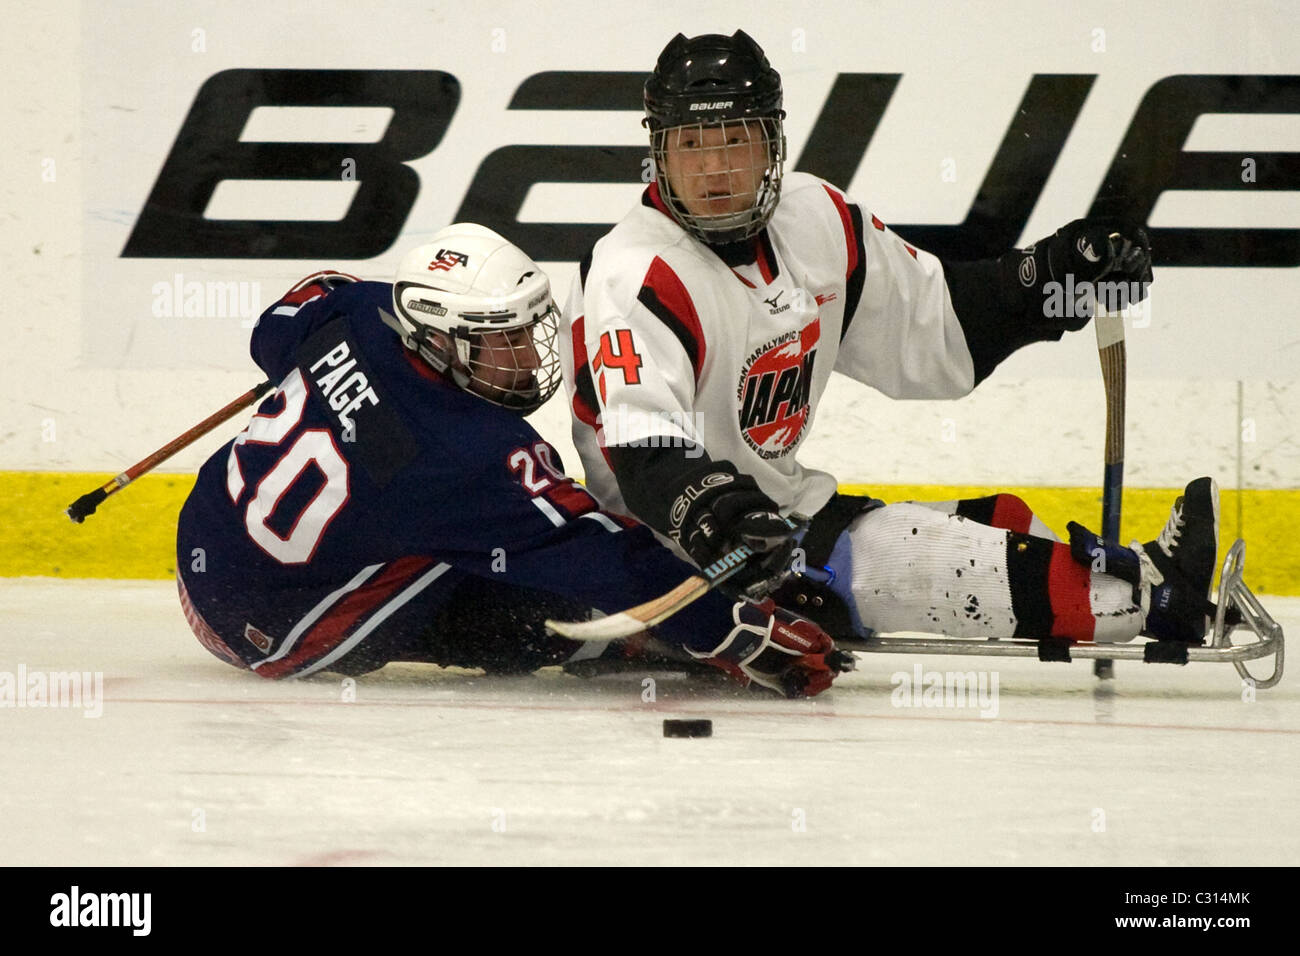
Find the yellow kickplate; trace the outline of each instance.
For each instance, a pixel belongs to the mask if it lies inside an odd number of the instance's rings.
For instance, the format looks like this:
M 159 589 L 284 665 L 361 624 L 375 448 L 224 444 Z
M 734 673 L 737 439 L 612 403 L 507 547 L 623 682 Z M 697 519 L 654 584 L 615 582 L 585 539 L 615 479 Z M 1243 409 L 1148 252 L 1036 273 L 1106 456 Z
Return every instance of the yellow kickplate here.
M 148 474 L 105 501 L 81 526 L 71 522 L 63 511 L 74 499 L 112 479 L 106 473 L 0 472 L 0 577 L 43 576 L 86 578 L 173 578 L 175 530 L 178 513 L 195 480 L 192 474 Z M 1221 553 L 1239 536 L 1247 539 L 1246 582 L 1257 593 L 1300 596 L 1300 488 L 1221 492 Z M 1002 487 L 918 485 L 841 486 L 844 492 L 873 495 L 890 502 L 909 500 L 934 501 L 987 495 L 1000 491 L 1018 494 L 1056 534 L 1064 536 L 1066 521 L 1074 520 L 1099 531 L 1100 488 Z M 1180 489 L 1125 488 L 1123 504 L 1123 540 L 1150 540 L 1158 534 Z

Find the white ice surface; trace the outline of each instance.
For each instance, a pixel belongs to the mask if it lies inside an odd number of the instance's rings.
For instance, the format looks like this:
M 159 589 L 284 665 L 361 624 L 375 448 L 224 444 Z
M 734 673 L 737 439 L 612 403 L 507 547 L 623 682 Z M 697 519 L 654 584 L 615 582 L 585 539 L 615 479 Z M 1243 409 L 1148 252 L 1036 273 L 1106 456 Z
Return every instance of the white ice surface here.
M 554 671 L 510 680 L 415 665 L 392 666 L 356 681 L 356 702 L 345 702 L 338 677 L 274 684 L 211 659 L 190 635 L 169 583 L 0 580 L 0 672 L 103 671 L 105 701 L 98 719 L 74 709 L 0 708 L 0 864 L 283 864 L 728 863 L 941 864 L 1295 864 L 1300 861 L 1300 697 L 1294 676 L 1248 703 L 1231 665 L 1156 666 L 1120 662 L 1116 682 L 1099 685 L 1086 661 L 1065 665 L 1013 659 L 859 656 L 859 670 L 816 701 L 790 702 L 659 676 L 655 703 L 644 702 L 640 675 L 583 680 Z M 986 720 L 974 709 L 906 709 L 891 705 L 891 675 L 920 663 L 928 670 L 997 670 L 998 716 Z M 713 719 L 711 739 L 664 739 L 660 721 L 677 715 Z M 1300 633 L 1300 599 L 1265 601 L 1290 634 Z

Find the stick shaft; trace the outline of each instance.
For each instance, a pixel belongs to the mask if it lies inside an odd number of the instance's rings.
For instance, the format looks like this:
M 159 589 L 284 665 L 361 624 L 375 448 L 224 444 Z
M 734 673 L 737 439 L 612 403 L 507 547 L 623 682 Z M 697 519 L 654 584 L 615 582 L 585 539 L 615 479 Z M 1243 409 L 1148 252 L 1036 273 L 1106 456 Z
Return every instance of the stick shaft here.
M 1125 452 L 1126 350 L 1122 328 L 1122 318 L 1112 316 L 1120 323 L 1119 338 L 1099 349 L 1106 399 L 1106 429 L 1102 527 L 1102 538 L 1115 542 L 1119 542 L 1122 505 L 1123 471 Z
M 272 388 L 270 381 L 265 381 L 242 395 L 168 443 L 140 462 L 130 467 L 114 481 L 119 481 L 124 476 L 127 480 L 123 484 L 128 483 L 143 474 L 151 470 L 196 440 L 231 418 L 240 411 L 249 407 Z
M 144 459 L 128 468 L 105 484 L 80 498 L 65 511 L 73 521 L 79 523 L 109 496 L 124 488 L 140 476 L 150 471 L 182 449 L 253 404 L 272 388 L 271 381 L 265 381 L 245 393 L 168 443 Z
M 1126 391 L 1126 350 L 1122 315 L 1107 315 L 1094 316 L 1106 401 L 1106 437 L 1105 441 L 1101 530 L 1103 539 L 1119 544 L 1121 531 Z M 1105 680 L 1113 677 L 1113 660 L 1097 658 L 1094 662 L 1094 675 Z
M 594 641 L 607 641 L 631 636 L 674 615 L 716 586 L 739 572 L 754 552 L 747 546 L 741 545 L 702 570 L 701 574 L 689 576 L 673 589 L 654 599 L 613 615 L 593 620 L 574 622 L 547 620 L 545 625 L 556 633 L 573 640 Z

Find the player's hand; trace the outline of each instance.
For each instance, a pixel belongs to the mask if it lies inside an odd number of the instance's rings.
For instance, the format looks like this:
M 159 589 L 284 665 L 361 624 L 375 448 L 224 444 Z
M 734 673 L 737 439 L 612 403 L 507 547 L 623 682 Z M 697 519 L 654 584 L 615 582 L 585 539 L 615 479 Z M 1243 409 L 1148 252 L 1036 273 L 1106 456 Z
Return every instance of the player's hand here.
M 1150 243 L 1145 230 L 1135 224 L 1115 219 L 1077 219 L 1062 227 L 1048 241 L 1053 275 L 1074 274 L 1075 282 L 1084 281 L 1096 282 L 1103 279 L 1151 283 L 1152 279 Z
M 827 689 L 839 674 L 854 669 L 854 659 L 851 654 L 836 649 L 830 636 L 812 622 L 779 608 L 770 599 L 762 602 L 738 601 L 733 608 L 734 627 L 714 650 L 708 654 L 692 653 L 725 670 L 745 685 L 756 683 L 789 698 L 812 697 Z
M 1153 279 L 1151 247 L 1144 228 L 1116 218 L 1076 219 L 1034 245 L 1003 258 L 1005 272 L 1004 287 L 1015 288 L 1028 309 L 1039 312 L 1046 326 L 1074 332 L 1084 327 L 1093 314 L 1095 299 L 1100 298 L 1106 306 L 1121 308 L 1145 299 Z
M 791 555 L 796 545 L 799 526 L 782 517 L 775 502 L 763 493 L 751 477 L 728 471 L 717 471 L 691 482 L 678 497 L 673 509 L 673 536 L 700 567 L 706 567 L 740 545 L 748 545 L 755 553 L 744 567 L 727 581 L 729 592 L 759 599 L 777 587 L 787 575 Z

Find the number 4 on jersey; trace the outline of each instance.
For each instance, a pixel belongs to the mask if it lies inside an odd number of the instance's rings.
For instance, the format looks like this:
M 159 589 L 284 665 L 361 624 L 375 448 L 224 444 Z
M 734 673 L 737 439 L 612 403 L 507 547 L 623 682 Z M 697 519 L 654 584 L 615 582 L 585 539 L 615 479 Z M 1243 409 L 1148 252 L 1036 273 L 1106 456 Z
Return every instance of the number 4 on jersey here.
M 631 329 L 617 329 L 617 351 L 615 351 L 611 333 L 607 331 L 602 334 L 600 341 L 600 351 L 592 361 L 592 368 L 598 372 L 597 380 L 601 401 L 605 402 L 606 396 L 605 376 L 602 368 L 618 369 L 622 372 L 624 383 L 630 385 L 640 384 L 639 370 L 643 361 L 634 346 Z

